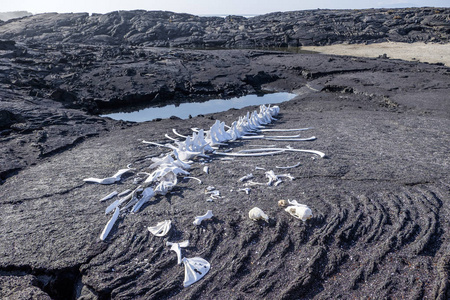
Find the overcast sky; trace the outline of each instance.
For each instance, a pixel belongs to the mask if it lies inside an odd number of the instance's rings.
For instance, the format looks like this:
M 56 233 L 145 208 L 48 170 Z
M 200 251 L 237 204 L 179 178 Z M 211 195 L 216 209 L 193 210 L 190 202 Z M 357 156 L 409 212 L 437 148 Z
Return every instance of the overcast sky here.
M 119 10 L 131 10 L 135 9 L 154 10 L 164 10 L 202 15 L 207 14 L 222 14 L 226 15 L 231 14 L 243 15 L 250 14 L 262 14 L 270 12 L 298 10 L 322 8 L 352 9 L 389 7 L 420 7 L 424 6 L 445 7 L 450 7 L 450 0 L 274 0 L 270 1 L 260 0 L 108 0 L 1 0 L 0 10 L 4 12 L 12 11 L 25 10 L 33 13 L 52 12 L 89 12 L 104 13 Z

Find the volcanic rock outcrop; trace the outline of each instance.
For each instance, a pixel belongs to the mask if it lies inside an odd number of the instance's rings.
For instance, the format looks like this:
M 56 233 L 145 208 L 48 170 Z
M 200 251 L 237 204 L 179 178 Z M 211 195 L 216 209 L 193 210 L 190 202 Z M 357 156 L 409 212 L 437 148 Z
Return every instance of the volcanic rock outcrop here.
M 340 43 L 368 43 L 389 41 L 404 42 L 448 42 L 450 31 L 450 8 L 406 8 L 402 9 L 329 10 L 315 10 L 271 13 L 250 18 L 240 16 L 214 17 L 206 17 L 162 11 L 118 11 L 105 14 L 92 14 L 82 13 L 68 14 L 46 13 L 8 21 L 0 25 L 0 39 L 10 39 L 32 43 L 122 44 L 167 47 L 196 47 L 250 48 L 325 45 Z

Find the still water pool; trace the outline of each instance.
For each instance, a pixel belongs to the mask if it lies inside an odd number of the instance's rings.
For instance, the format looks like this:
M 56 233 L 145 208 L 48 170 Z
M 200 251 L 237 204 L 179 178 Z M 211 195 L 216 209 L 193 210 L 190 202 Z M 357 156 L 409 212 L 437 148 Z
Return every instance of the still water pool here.
M 159 118 L 165 119 L 172 116 L 176 116 L 182 119 L 188 119 L 190 114 L 193 117 L 202 114 L 216 113 L 228 110 L 232 108 L 240 109 L 247 106 L 267 104 L 275 104 L 290 100 L 296 96 L 295 94 L 287 93 L 272 93 L 262 95 L 264 96 L 250 95 L 225 100 L 221 99 L 216 99 L 203 102 L 198 102 L 184 103 L 177 105 L 169 105 L 161 107 L 152 107 L 132 112 L 124 112 L 102 115 L 102 117 L 109 117 L 113 119 L 120 120 L 138 122 L 148 121 Z

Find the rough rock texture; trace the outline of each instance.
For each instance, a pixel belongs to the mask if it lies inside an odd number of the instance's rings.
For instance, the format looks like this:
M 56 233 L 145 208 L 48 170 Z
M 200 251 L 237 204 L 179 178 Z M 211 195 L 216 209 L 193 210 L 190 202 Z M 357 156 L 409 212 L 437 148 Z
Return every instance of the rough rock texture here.
M 0 23 L 7 20 L 20 18 L 33 15 L 32 14 L 32 13 L 25 11 L 14 11 L 10 12 L 0 12 Z
M 449 102 L 449 69 L 442 66 L 388 60 L 250 51 L 195 51 L 140 49 L 152 63 L 145 67 L 144 59 L 134 58 L 137 48 L 127 48 L 131 53 L 123 61 L 101 56 L 113 48 L 80 48 L 73 59 L 53 65 L 44 59 L 62 58 L 64 50 L 18 48 L 29 53 L 17 59 L 12 52 L 5 52 L 2 62 L 13 67 L 4 68 L 1 90 L 2 149 L 22 149 L 13 143 L 25 139 L 24 147 L 33 141 L 40 146 L 32 164 L 6 179 L 1 187 L 0 208 L 0 250 L 1 292 L 13 299 L 49 297 L 56 299 L 178 299 L 331 298 L 398 297 L 445 299 L 449 297 L 450 210 L 448 141 L 450 137 Z M 174 128 L 187 135 L 192 127 L 208 128 L 217 119 L 231 121 L 246 113 L 246 108 L 185 120 L 164 120 L 131 126 L 89 115 L 87 110 L 102 110 L 97 97 L 122 99 L 124 94 L 165 90 L 167 97 L 185 93 L 186 83 L 207 80 L 209 75 L 211 84 L 193 85 L 192 96 L 225 91 L 224 84 L 232 84 L 238 93 L 262 89 L 294 90 L 299 96 L 281 105 L 281 115 L 273 128 L 315 127 L 303 136 L 317 135 L 318 141 L 288 145 L 324 151 L 328 158 L 319 159 L 307 154 L 288 153 L 268 158 L 220 160 L 218 156 L 203 162 L 210 167 L 210 174 L 204 174 L 199 160 L 193 166 L 190 174 L 203 179 L 201 186 L 195 181 L 181 182 L 169 197 L 158 197 L 136 214 L 123 214 L 106 242 L 99 241 L 99 234 L 110 217 L 103 214 L 107 204 L 97 200 L 114 190 L 121 191 L 134 186 L 135 172 L 115 186 L 101 186 L 83 183 L 82 178 L 93 176 L 106 177 L 130 163 L 140 171 L 148 171 L 149 158 L 167 150 L 142 144 L 142 139 L 164 143 L 164 135 Z M 187 257 L 200 256 L 211 262 L 212 269 L 201 281 L 188 288 L 182 288 L 184 271 L 164 242 L 189 239 L 191 244 L 184 252 Z M 276 187 L 254 186 L 248 196 L 236 190 L 244 186 L 237 178 L 252 172 L 257 182 L 266 182 L 263 171 L 254 170 L 256 166 L 295 176 L 295 181 L 286 181 Z M 311 207 L 314 217 L 305 223 L 291 217 L 277 205 L 279 199 L 295 199 Z M 145 228 L 170 218 L 175 226 L 166 238 L 153 237 Z M 248 211 L 255 206 L 262 208 L 271 218 L 269 224 L 248 220 Z M 287 145 L 281 142 L 244 141 L 230 144 L 234 151 L 260 144 Z M 219 189 L 223 198 L 208 203 L 203 191 L 209 184 Z M 212 208 L 215 217 L 198 227 L 192 224 L 194 217 L 203 213 Z M 53 147 L 52 137 L 69 146 L 45 155 L 46 147 Z M 94 88 L 96 83 L 118 87 L 115 92 Z M 12 153 L 4 162 L 20 160 L 25 156 Z M 275 167 L 292 165 L 301 162 L 298 168 L 284 170 Z M 167 89 L 169 76 L 175 85 Z M 105 64 L 115 69 L 105 73 Z M 139 83 L 130 88 L 131 78 Z M 96 135 L 78 142 L 72 140 Z M 12 285 L 24 288 L 10 291 Z M 84 57 L 96 58 L 83 62 Z M 204 75 L 198 70 L 206 67 Z
M 450 108 L 450 69 L 444 66 L 392 60 L 245 50 L 200 51 L 133 46 L 46 44 L 36 37 L 37 44 L 23 44 L 19 38 L 0 43 L 0 258 L 0 298 L 15 299 L 360 299 L 368 298 L 448 299 L 450 295 L 450 176 L 449 172 Z M 195 161 L 190 172 L 203 181 L 181 180 L 170 195 L 155 198 L 134 215 L 123 210 L 107 241 L 100 241 L 99 236 L 109 217 L 103 213 L 109 202 L 97 201 L 111 192 L 135 187 L 139 172 L 149 172 L 150 158 L 165 153 L 168 149 L 142 144 L 143 139 L 160 143 L 170 142 L 165 136 L 175 128 L 182 134 L 190 134 L 192 127 L 208 129 L 217 118 L 229 124 L 253 108 L 233 110 L 182 120 L 175 118 L 136 124 L 101 118 L 96 114 L 117 108 L 130 109 L 138 105 L 172 103 L 266 91 L 293 91 L 298 96 L 280 105 L 281 113 L 270 128 L 314 128 L 301 133 L 303 137 L 317 136 L 314 142 L 290 142 L 249 140 L 232 142 L 226 147 L 235 151 L 269 145 L 319 150 L 328 154 L 323 160 L 310 154 L 289 152 L 269 157 L 222 159 L 218 156 Z M 183 288 L 184 269 L 164 242 L 189 239 L 191 245 L 183 251 L 185 257 L 199 256 L 211 262 L 211 270 L 202 280 L 187 288 Z M 297 179 L 275 186 L 255 185 L 248 196 L 240 190 L 244 184 L 237 179 L 252 172 L 257 182 L 267 183 L 263 169 L 272 170 L 277 174 L 289 173 Z M 304 223 L 290 216 L 277 204 L 280 199 L 295 199 L 313 209 L 313 218 Z M 104 186 L 84 183 L 82 178 L 110 176 L 130 163 L 136 169 L 114 185 Z M 154 237 L 146 228 L 166 219 L 172 220 L 174 226 L 166 238 Z M 250 221 L 248 211 L 256 205 L 271 217 L 268 223 Z M 223 197 L 207 203 L 204 191 L 207 186 L 215 186 Z M 210 208 L 215 216 L 198 227 L 192 224 L 195 216 L 203 215 Z M 300 166 L 288 170 L 276 168 L 295 165 Z M 111 14 L 84 18 L 109 18 Z M 34 29 L 17 36 L 33 35 Z M 209 167 L 209 175 L 203 172 L 204 165 Z M 84 15 L 72 15 L 74 22 Z
M 450 31 L 450 8 L 406 8 L 404 9 L 325 10 L 294 11 L 290 12 L 279 12 L 248 18 L 239 16 L 217 17 L 200 17 L 193 15 L 161 11 L 118 11 L 105 14 L 96 14 L 90 15 L 86 13 L 67 14 L 47 13 L 8 21 L 0 25 L 0 39 L 10 39 L 32 43 L 44 43 L 51 42 L 95 44 L 125 44 L 172 47 L 225 47 L 229 48 L 305 46 L 310 45 L 325 45 L 339 43 L 360 43 L 389 41 L 406 42 L 422 41 L 441 42 L 448 42 Z

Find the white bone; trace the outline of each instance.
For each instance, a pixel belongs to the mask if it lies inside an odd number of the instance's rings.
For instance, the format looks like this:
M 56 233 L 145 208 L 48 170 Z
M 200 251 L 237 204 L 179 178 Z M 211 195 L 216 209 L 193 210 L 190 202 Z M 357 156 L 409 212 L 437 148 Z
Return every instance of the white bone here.
M 250 193 L 251 189 L 249 188 L 244 188 L 237 190 L 239 191 L 243 191 L 248 195 Z
M 266 184 L 268 185 L 272 185 L 273 183 L 278 181 L 279 180 L 277 175 L 271 170 L 266 172 L 265 173 L 266 176 L 269 180 L 270 181 Z M 277 183 L 276 185 L 278 185 Z
M 286 138 L 287 139 L 279 138 L 266 138 L 266 140 L 271 141 L 312 141 L 317 139 L 314 135 L 313 137 L 305 138 L 300 138 L 296 139 L 294 138 L 290 139 Z
M 178 136 L 183 138 L 187 138 L 187 136 L 182 135 L 178 133 L 176 129 L 172 129 L 173 133 Z
M 312 127 L 310 127 L 308 128 L 289 129 L 262 129 L 259 131 L 264 132 L 286 132 L 299 131 L 303 131 L 308 130 L 314 128 Z
M 150 200 L 155 194 L 154 190 L 150 187 L 148 187 L 144 189 L 142 193 L 141 200 L 140 198 L 136 204 L 135 204 L 131 210 L 132 213 L 134 213 L 138 211 L 142 206 L 144 204 Z
M 220 191 L 216 190 L 211 190 L 213 191 L 208 191 L 204 193 L 207 195 L 211 195 L 209 196 L 213 199 L 217 199 L 220 198 Z
M 303 221 L 305 221 L 311 218 L 312 218 L 312 212 L 310 208 L 306 206 L 299 206 L 295 205 L 293 206 L 289 206 L 284 210 L 294 217 L 299 219 Z
M 247 149 L 241 150 L 237 153 L 254 153 L 265 152 L 274 151 L 278 151 L 285 150 L 282 148 L 259 148 L 255 149 Z
M 188 170 L 190 169 L 190 163 L 193 163 L 190 161 L 182 161 L 179 157 L 178 151 L 174 149 L 172 152 L 173 155 L 175 156 L 176 160 L 174 160 L 173 164 L 183 169 Z
M 198 257 L 193 257 L 195 258 L 183 258 L 182 261 L 184 263 L 185 269 L 184 287 L 188 287 L 202 278 L 207 274 L 210 269 L 210 263 L 202 258 Z
M 142 142 L 146 144 L 154 145 L 160 147 L 171 148 L 167 145 L 165 145 L 153 142 L 143 140 Z
M 115 180 L 118 181 L 120 180 L 122 175 L 126 173 L 131 171 L 132 170 L 136 170 L 132 168 L 128 168 L 124 169 L 121 169 L 115 173 L 112 177 L 117 179 Z
M 117 197 L 122 197 L 132 192 L 132 190 L 128 189 L 124 191 L 123 191 L 117 195 L 119 196 Z
M 301 164 L 300 162 L 292 166 L 282 167 L 276 166 L 277 169 L 289 169 L 297 167 Z
M 254 178 L 253 174 L 251 173 L 249 174 L 248 174 L 240 178 L 239 179 L 240 183 L 241 182 Z
M 169 220 L 165 220 L 161 222 L 158 222 L 156 226 L 150 227 L 148 227 L 148 229 L 153 235 L 161 237 L 161 236 L 165 236 L 169 231 L 171 227 L 171 221 Z
M 266 136 L 265 135 L 266 139 L 272 138 L 276 139 L 277 138 L 281 139 L 294 138 L 300 138 L 301 135 L 299 133 L 298 135 L 286 136 Z
M 180 141 L 179 140 L 170 136 L 167 134 L 165 134 L 165 136 L 166 138 L 176 142 Z
M 171 246 L 171 248 L 170 250 L 174 251 L 177 255 L 178 264 L 181 264 L 182 260 L 182 257 L 181 248 L 184 248 L 189 246 L 189 240 L 187 240 L 179 243 L 167 242 L 166 244 L 167 246 Z
M 202 216 L 199 216 L 195 217 L 195 219 L 193 223 L 195 225 L 199 226 L 203 220 L 209 219 L 213 217 L 213 214 L 211 210 L 208 210 L 206 214 Z
M 258 135 L 254 136 L 242 136 L 242 139 L 263 139 L 266 137 L 263 135 Z
M 250 147 L 271 147 L 272 148 L 277 146 L 274 144 L 272 145 L 247 145 Z
M 183 179 L 194 179 L 198 181 L 200 185 L 201 183 L 202 185 L 202 181 L 198 178 L 190 176 L 186 177 L 183 177 Z
M 100 236 L 100 237 L 101 240 L 105 240 L 109 234 L 114 225 L 118 218 L 120 213 L 120 211 L 118 207 L 117 206 L 113 215 L 104 228 Z
M 109 205 L 105 210 L 105 214 L 107 214 L 109 213 L 121 205 L 126 201 L 132 198 L 132 194 L 129 195 L 129 196 L 122 198 L 116 200 Z
M 277 175 L 280 179 L 281 176 L 281 178 L 285 177 L 290 179 L 291 181 L 295 179 L 295 177 L 294 177 L 289 174 L 281 174 Z
M 308 208 L 308 206 L 303 204 L 298 203 L 296 200 L 292 200 L 292 201 L 288 199 L 288 203 L 291 205 L 296 206 L 304 207 Z
M 255 221 L 260 220 L 265 220 L 267 223 L 269 219 L 269 218 L 260 208 L 256 207 L 253 207 L 249 212 L 249 218 Z
M 245 157 L 251 157 L 266 156 L 279 154 L 284 152 L 284 148 L 283 150 L 279 150 L 271 152 L 257 153 L 229 153 L 219 152 L 215 151 L 213 154 L 225 156 Z
M 209 167 L 208 166 L 204 166 L 203 171 L 204 173 L 209 174 Z
M 322 158 L 325 156 L 325 153 L 319 151 L 313 150 L 295 149 L 289 146 L 285 148 L 268 148 L 256 149 L 242 150 L 238 152 L 243 153 L 249 153 L 257 151 L 284 151 L 299 152 L 303 152 L 310 153 L 318 155 Z M 215 152 L 215 154 L 223 155 L 223 154 Z
M 250 181 L 246 182 L 244 185 L 244 186 L 248 186 L 263 185 L 267 185 L 263 183 L 261 183 Z
M 151 169 L 164 165 L 170 164 L 174 161 L 170 154 L 167 155 L 161 158 L 156 157 L 152 157 L 151 159 L 153 163 L 148 167 Z
M 114 191 L 112 192 L 101 199 L 98 201 L 102 202 L 110 199 L 116 196 L 117 194 L 118 196 L 118 192 L 116 191 Z
M 109 178 L 101 178 L 103 179 L 95 178 L 89 178 L 83 179 L 83 181 L 91 183 L 96 183 L 106 185 L 112 184 L 116 182 L 116 178 L 112 177 L 107 177 Z
M 126 168 L 128 169 L 121 169 L 114 174 L 113 176 L 105 178 L 100 179 L 98 178 L 89 178 L 83 179 L 83 181 L 92 183 L 96 183 L 105 185 L 112 184 L 118 181 L 120 181 L 122 175 L 132 170 L 134 170 L 130 168 Z

